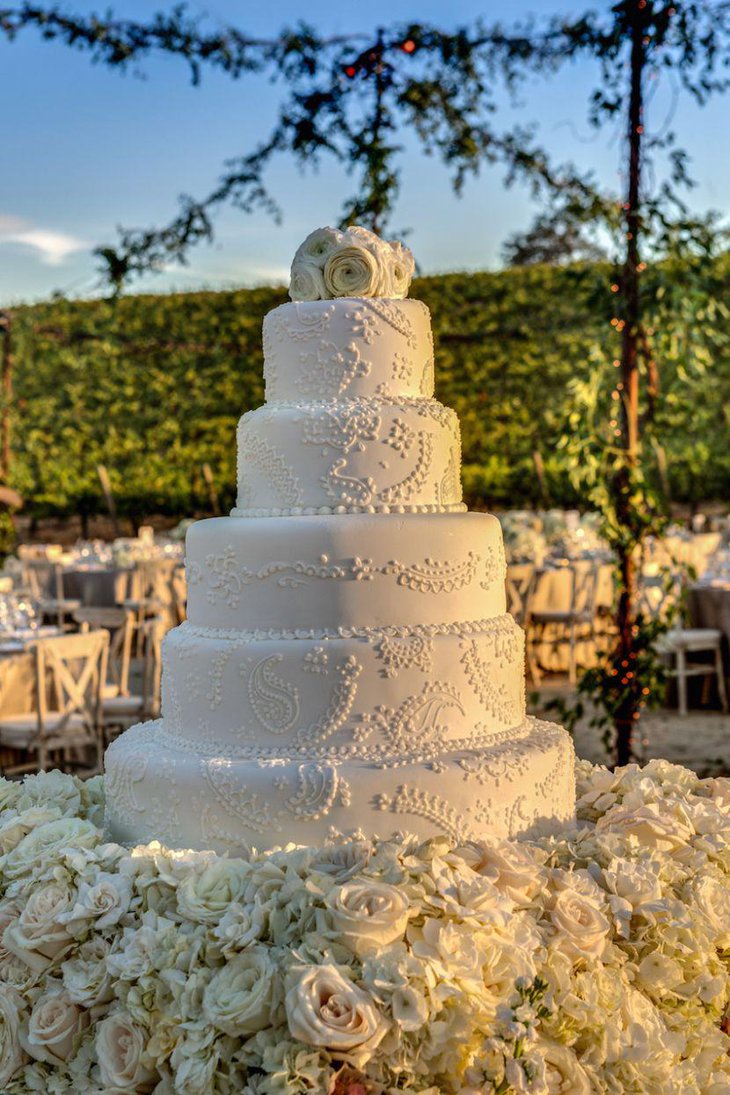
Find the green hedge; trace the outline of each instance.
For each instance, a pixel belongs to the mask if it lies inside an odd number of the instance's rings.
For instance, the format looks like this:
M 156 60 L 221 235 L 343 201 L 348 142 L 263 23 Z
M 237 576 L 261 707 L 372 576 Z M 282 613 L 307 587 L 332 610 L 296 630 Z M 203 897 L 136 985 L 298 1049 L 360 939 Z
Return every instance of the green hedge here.
M 261 323 L 264 313 L 285 299 L 284 290 L 266 289 L 127 297 L 117 301 L 55 302 L 17 309 L 14 321 L 13 485 L 27 498 L 27 511 L 41 515 L 101 512 L 104 507 L 95 467 L 101 462 L 108 467 L 120 512 L 139 519 L 151 513 L 183 514 L 206 510 L 208 495 L 200 468 L 210 463 L 223 507 L 232 504 L 235 487 L 235 425 L 240 413 L 263 402 Z M 558 505 L 579 505 L 557 445 L 568 415 L 568 382 L 592 369 L 597 346 L 609 356 L 615 352 L 608 267 L 586 265 L 560 269 L 538 266 L 493 273 L 457 274 L 419 279 L 412 292 L 431 307 L 437 346 L 437 396 L 460 413 L 463 434 L 466 496 L 471 505 L 518 506 L 544 501 Z M 667 410 L 659 425 L 674 500 L 692 502 L 730 496 L 726 406 L 730 406 L 730 360 L 720 353 L 700 385 L 688 384 L 675 363 L 661 377 Z M 535 475 L 534 452 L 544 461 L 544 484 Z

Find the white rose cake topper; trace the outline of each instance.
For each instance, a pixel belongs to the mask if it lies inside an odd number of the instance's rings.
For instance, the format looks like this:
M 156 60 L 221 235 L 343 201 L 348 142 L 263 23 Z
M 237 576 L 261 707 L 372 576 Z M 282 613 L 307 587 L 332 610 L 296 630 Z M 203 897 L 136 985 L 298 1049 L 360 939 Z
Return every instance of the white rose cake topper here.
M 411 251 L 399 242 L 383 240 L 365 228 L 354 226 L 344 230 L 327 227 L 316 229 L 302 243 L 295 254 L 291 269 L 289 296 L 294 301 L 312 301 L 348 297 L 374 297 L 402 299 L 407 296 L 415 265 Z

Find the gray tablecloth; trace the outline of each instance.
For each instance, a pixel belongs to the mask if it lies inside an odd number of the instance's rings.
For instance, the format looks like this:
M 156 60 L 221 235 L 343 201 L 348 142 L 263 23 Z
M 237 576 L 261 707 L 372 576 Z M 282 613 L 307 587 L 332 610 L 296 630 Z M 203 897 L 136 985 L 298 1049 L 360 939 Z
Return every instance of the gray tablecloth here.
M 74 600 L 80 600 L 83 605 L 89 607 L 112 607 L 135 595 L 136 591 L 132 588 L 133 584 L 134 567 L 103 569 L 83 568 L 64 570 L 63 580 L 65 597 Z

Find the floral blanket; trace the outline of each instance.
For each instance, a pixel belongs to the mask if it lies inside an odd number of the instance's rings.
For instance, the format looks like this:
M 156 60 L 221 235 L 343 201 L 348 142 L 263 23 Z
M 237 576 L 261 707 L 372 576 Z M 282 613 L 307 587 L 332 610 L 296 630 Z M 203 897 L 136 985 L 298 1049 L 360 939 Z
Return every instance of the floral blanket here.
M 640 1093 L 726 1095 L 730 1090 L 730 779 L 699 780 L 692 772 L 664 761 L 610 771 L 581 763 L 578 774 L 578 824 L 559 838 L 527 843 L 489 839 L 456 847 L 444 838 L 424 843 L 406 835 L 376 842 L 357 836 L 318 848 L 292 847 L 233 859 L 148 845 L 129 850 L 104 841 L 102 783 L 50 772 L 16 783 L 0 779 L 0 1091 L 252 1095 L 440 1093 Z

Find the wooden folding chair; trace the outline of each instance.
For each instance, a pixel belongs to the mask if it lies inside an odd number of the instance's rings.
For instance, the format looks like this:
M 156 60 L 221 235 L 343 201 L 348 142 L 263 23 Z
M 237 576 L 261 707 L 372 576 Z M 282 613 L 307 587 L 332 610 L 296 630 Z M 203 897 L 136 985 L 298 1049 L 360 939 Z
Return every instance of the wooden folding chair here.
M 556 649 L 568 645 L 568 675 L 570 683 L 574 684 L 577 680 L 577 644 L 593 643 L 595 648 L 596 620 L 596 595 L 598 579 L 598 567 L 595 562 L 581 561 L 570 565 L 570 600 L 568 609 L 531 611 L 529 619 L 530 634 L 528 640 L 528 662 L 537 684 L 541 680 L 535 656 L 536 649 L 545 643 Z M 545 637 L 545 630 L 549 626 L 554 633 L 551 637 Z
M 105 733 L 108 740 L 133 724 L 157 717 L 160 705 L 161 665 L 161 641 L 165 631 L 165 622 L 160 618 L 151 618 L 144 621 L 141 625 L 133 624 L 130 630 L 130 649 L 132 640 L 131 635 L 134 630 L 141 635 L 142 655 L 142 673 L 141 690 L 137 692 L 126 691 L 102 698 L 102 715 Z M 130 679 L 128 670 L 126 680 Z
M 723 633 L 719 629 L 705 628 L 685 628 L 683 611 L 681 578 L 678 574 L 641 576 L 638 587 L 640 611 L 649 617 L 671 621 L 671 627 L 658 641 L 658 650 L 663 656 L 674 663 L 669 670 L 669 675 L 677 679 L 678 709 L 680 717 L 688 714 L 687 680 L 691 677 L 703 677 L 707 686 L 710 677 L 716 676 L 718 695 L 723 712 L 728 712 L 728 700 L 722 652 Z M 711 655 L 712 661 L 696 661 L 689 658 L 690 654 Z
M 63 567 L 57 562 L 47 559 L 35 559 L 31 558 L 23 562 L 23 582 L 39 605 L 42 615 L 55 618 L 61 631 L 65 628 L 66 617 L 81 606 L 80 600 L 65 597 Z
M 16 772 L 47 769 L 50 753 L 61 754 L 64 765 L 69 765 L 72 751 L 93 747 L 96 755 L 96 771 L 101 771 L 104 746 L 101 717 L 101 690 L 106 674 L 109 636 L 105 630 L 37 640 L 33 645 L 35 660 L 35 711 L 13 715 L 5 713 L 0 719 L 0 744 L 21 752 L 36 754 L 35 762 L 24 762 L 5 770 L 6 775 Z

